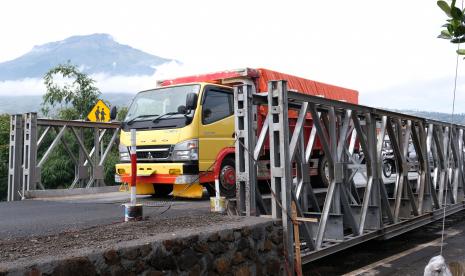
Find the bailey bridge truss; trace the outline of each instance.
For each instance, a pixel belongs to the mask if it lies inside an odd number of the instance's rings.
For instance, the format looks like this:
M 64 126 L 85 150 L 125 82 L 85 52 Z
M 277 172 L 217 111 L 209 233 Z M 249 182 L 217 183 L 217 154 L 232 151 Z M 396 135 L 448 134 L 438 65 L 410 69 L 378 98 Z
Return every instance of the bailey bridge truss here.
M 285 256 L 293 268 L 295 254 L 301 255 L 301 261 L 305 263 L 374 238 L 387 239 L 428 223 L 464 209 L 464 126 L 442 122 L 364 106 L 312 96 L 287 90 L 286 81 L 273 81 L 268 83 L 268 93 L 255 93 L 253 85 L 246 84 L 235 87 L 236 133 L 237 208 L 240 214 L 249 216 L 266 215 L 282 220 Z M 317 200 L 316 193 L 317 188 L 310 180 L 308 165 L 317 136 L 327 160 L 329 184 L 324 194 L 324 200 Z M 257 188 L 257 164 L 264 147 L 268 145 L 269 140 L 271 202 L 263 197 Z M 387 139 L 391 144 L 397 169 L 394 180 L 382 176 L 383 146 Z M 268 113 L 263 125 L 257 128 L 256 112 L 258 106 L 265 106 Z M 295 128 L 290 130 L 288 117 L 290 112 L 297 114 Z M 310 135 L 304 135 L 304 127 L 311 127 Z M 410 158 L 414 152 L 416 159 Z M 298 238 L 293 233 L 300 233 Z M 292 215 L 294 209 L 297 215 Z
M 11 201 L 23 199 L 27 191 L 39 189 L 44 189 L 41 179 L 42 168 L 60 144 L 74 164 L 75 170 L 73 183 L 62 183 L 64 187 L 75 188 L 86 188 L 104 185 L 104 163 L 117 139 L 120 129 L 120 123 L 107 123 L 45 119 L 38 119 L 36 113 L 11 115 L 9 158 L 8 189 L 7 200 Z

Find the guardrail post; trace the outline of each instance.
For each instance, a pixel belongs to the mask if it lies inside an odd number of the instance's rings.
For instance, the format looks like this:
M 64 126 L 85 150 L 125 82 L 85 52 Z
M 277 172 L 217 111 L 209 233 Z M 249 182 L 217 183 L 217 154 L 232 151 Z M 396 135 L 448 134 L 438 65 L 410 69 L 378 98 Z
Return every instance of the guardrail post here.
M 32 190 L 36 190 L 38 184 L 41 185 L 40 182 L 40 172 L 37 168 L 37 113 L 25 113 L 24 116 L 24 134 L 23 167 L 23 172 L 22 193 L 23 199 L 26 191 Z
M 8 175 L 8 186 L 7 201 L 13 201 L 21 199 L 19 194 L 22 181 L 21 174 L 22 169 L 21 165 L 23 144 L 23 120 L 21 114 L 16 114 L 10 116 L 10 141 L 9 146 Z
M 240 215 L 253 216 L 257 215 L 256 204 L 256 189 L 257 165 L 253 157 L 256 141 L 256 130 L 254 127 L 254 116 L 256 107 L 253 104 L 252 99 L 254 92 L 251 84 L 243 84 L 245 85 L 236 86 L 234 90 L 235 104 L 235 116 L 236 142 L 235 146 L 236 170 L 236 189 L 237 209 Z
M 272 217 L 275 218 L 281 217 L 283 226 L 283 237 L 285 256 L 293 274 L 294 262 L 294 248 L 293 225 L 291 221 L 290 215 L 292 195 L 292 184 L 289 139 L 288 103 L 287 92 L 287 81 L 272 81 L 268 83 L 268 105 L 270 152 L 271 183 L 272 193 Z M 277 211 L 281 208 L 281 212 Z

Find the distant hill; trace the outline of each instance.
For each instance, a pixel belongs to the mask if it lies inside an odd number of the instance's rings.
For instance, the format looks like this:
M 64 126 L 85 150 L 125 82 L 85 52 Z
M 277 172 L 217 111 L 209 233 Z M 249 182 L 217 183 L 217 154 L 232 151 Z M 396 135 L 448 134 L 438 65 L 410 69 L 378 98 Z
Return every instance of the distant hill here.
M 453 123 L 465 125 L 465 113 L 454 114 L 453 119 L 450 113 L 431 112 L 427 111 L 404 110 L 393 110 L 393 111 L 412 115 L 427 118 L 441 121 L 446 122 L 450 122 L 452 121 Z
M 31 112 L 39 112 L 41 107 L 40 105 L 42 101 L 42 96 L 36 95 L 26 96 L 0 96 L 0 114 L 6 113 L 11 114 L 15 114 Z M 101 98 L 112 106 L 128 106 L 135 94 L 125 93 L 103 93 Z
M 94 34 L 90 35 L 73 36 L 61 41 L 47 43 L 42 45 L 36 46 L 29 52 L 11 61 L 0 63 L 0 81 L 11 80 L 19 80 L 27 78 L 42 78 L 45 73 L 51 68 L 61 63 L 65 63 L 69 60 L 87 74 L 103 73 L 111 76 L 116 75 L 128 76 L 141 75 L 152 75 L 156 71 L 155 67 L 172 60 L 153 55 L 117 42 L 108 34 Z

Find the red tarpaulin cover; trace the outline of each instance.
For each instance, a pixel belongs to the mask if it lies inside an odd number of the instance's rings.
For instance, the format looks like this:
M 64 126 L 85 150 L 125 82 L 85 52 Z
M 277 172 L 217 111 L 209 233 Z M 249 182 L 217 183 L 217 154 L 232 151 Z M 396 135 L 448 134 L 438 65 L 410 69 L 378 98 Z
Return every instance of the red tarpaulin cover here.
M 325 98 L 337 100 L 343 100 L 351 103 L 358 104 L 358 91 L 340 87 L 298 77 L 261 68 L 260 69 L 244 68 L 246 69 L 231 70 L 184 77 L 168 80 L 159 81 L 160 86 L 174 85 L 179 84 L 195 82 L 208 82 L 221 84 L 223 80 L 229 79 L 246 78 L 256 80 L 259 92 L 267 92 L 267 83 L 272 80 L 287 80 L 288 84 L 288 89 L 307 94 L 312 95 L 324 96 Z
M 350 103 L 358 104 L 358 91 L 327 84 L 302 78 L 286 74 L 273 71 L 266 69 L 258 68 L 259 73 L 258 84 L 258 89 L 260 92 L 264 92 L 268 90 L 267 83 L 268 85 L 268 81 L 275 80 L 287 80 L 287 85 L 289 90 L 296 90 L 296 91 L 311 95 L 323 95 L 325 98 L 339 100 L 344 100 Z

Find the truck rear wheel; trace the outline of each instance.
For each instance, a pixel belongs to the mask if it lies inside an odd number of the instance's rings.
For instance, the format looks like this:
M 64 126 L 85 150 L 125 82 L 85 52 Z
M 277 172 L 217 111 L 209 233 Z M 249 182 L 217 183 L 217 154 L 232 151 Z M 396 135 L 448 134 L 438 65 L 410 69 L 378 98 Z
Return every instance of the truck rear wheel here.
M 165 184 L 153 184 L 155 192 L 155 196 L 168 196 L 173 190 L 173 185 Z
M 219 181 L 220 193 L 221 195 L 226 197 L 227 198 L 231 198 L 235 197 L 236 193 L 236 181 L 235 166 L 235 162 L 232 158 L 228 157 L 223 160 L 219 174 Z
M 325 155 L 324 155 L 319 158 L 318 169 L 318 178 L 320 183 L 318 184 L 322 187 L 326 187 L 325 188 L 329 186 L 329 166 L 327 158 Z

